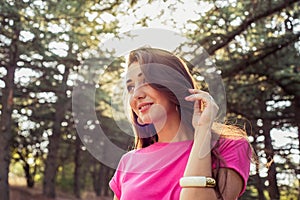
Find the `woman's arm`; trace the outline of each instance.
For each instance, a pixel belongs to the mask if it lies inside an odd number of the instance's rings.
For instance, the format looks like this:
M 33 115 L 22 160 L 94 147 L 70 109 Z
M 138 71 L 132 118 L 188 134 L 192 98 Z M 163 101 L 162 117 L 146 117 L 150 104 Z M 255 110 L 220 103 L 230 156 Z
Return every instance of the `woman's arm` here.
M 193 89 L 188 90 L 193 95 L 187 96 L 185 100 L 195 102 L 194 104 L 193 125 L 195 129 L 194 137 L 194 141 L 188 161 L 185 169 L 184 176 L 201 176 L 212 177 L 211 156 L 211 133 L 212 125 L 216 116 L 218 111 L 218 107 L 210 95 L 206 92 L 199 90 Z M 225 200 L 235 200 L 241 192 L 243 184 L 243 180 L 238 173 L 232 170 L 224 168 L 225 169 L 220 170 L 220 178 L 216 181 Z M 180 196 L 180 200 L 191 200 L 189 199 L 206 200 L 208 199 L 213 200 L 217 200 L 217 194 L 213 188 L 203 187 L 190 187 L 188 188 L 182 188 Z M 227 177 L 226 174 L 226 170 L 227 172 Z
M 119 200 L 116 196 L 115 194 L 113 200 Z
M 195 134 L 196 137 L 191 152 L 185 171 L 184 176 L 203 176 L 212 177 L 211 158 L 210 149 L 210 127 L 201 126 L 195 130 L 200 132 L 197 132 L 202 134 Z M 225 168 L 221 168 L 219 171 L 219 177 L 216 181 L 222 195 L 226 200 L 236 200 L 242 190 L 243 184 L 243 180 L 239 174 L 235 171 L 231 169 Z M 180 196 L 180 200 L 188 200 L 192 199 L 199 200 L 205 200 L 209 199 L 212 200 L 217 199 L 217 195 L 215 189 L 206 187 L 193 187 L 189 188 L 182 188 Z M 204 133 L 208 131 L 208 135 L 204 134 Z M 198 155 L 200 151 L 202 154 Z
M 211 138 L 210 131 L 211 128 L 209 124 L 204 126 L 198 126 L 195 130 L 195 136 L 194 143 L 192 147 L 190 155 L 185 169 L 184 176 L 201 176 L 212 177 L 211 159 L 210 148 L 210 142 Z M 180 196 L 180 200 L 201 199 L 207 200 L 208 199 L 212 200 L 217 198 L 214 188 L 192 187 L 190 188 L 182 188 Z M 201 156 L 200 154 L 201 151 Z
M 235 171 L 230 169 L 223 168 L 219 170 L 220 177 L 217 181 L 218 186 L 222 195 L 225 200 L 236 200 L 238 197 L 242 189 L 243 181 L 241 177 Z M 214 189 L 210 188 L 183 188 L 181 192 L 180 200 L 191 199 L 199 200 L 202 199 L 217 199 L 217 195 L 215 193 Z
M 237 172 L 232 169 L 226 168 L 220 168 L 218 174 L 219 172 L 219 178 L 217 181 L 218 186 L 225 200 L 226 199 L 237 199 L 239 195 L 243 188 L 244 183 L 242 178 L 241 177 Z M 216 171 L 217 170 L 213 171 L 216 172 Z

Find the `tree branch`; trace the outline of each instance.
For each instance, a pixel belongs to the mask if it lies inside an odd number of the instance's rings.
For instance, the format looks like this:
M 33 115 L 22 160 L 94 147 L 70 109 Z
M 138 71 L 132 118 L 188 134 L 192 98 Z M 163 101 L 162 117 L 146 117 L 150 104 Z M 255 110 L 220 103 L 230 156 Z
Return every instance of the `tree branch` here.
M 269 16 L 286 8 L 298 2 L 298 0 L 286 0 L 282 2 L 282 3 L 275 7 L 269 8 L 263 12 L 259 13 L 256 15 L 247 19 L 238 27 L 234 30 L 228 33 L 221 42 L 213 46 L 206 50 L 209 55 L 213 55 L 216 51 L 227 45 L 230 42 L 238 35 L 240 34 L 248 28 L 252 23 L 257 21 L 265 17 Z M 197 57 L 190 62 L 195 64 L 196 65 L 202 62 L 201 58 Z M 205 38 L 199 42 L 199 44 L 203 44 L 209 41 L 207 40 L 209 39 Z
M 237 29 L 231 32 L 227 35 L 226 39 L 222 42 L 213 46 L 206 51 L 211 55 L 215 53 L 214 52 L 228 44 L 228 43 L 234 39 L 236 35 L 238 35 L 248 28 L 252 23 L 270 15 L 271 15 L 276 12 L 280 11 L 283 9 L 288 7 L 297 2 L 300 2 L 297 0 L 286 0 L 277 6 L 273 8 L 268 9 L 263 12 L 253 16 L 253 17 L 250 18 L 245 20 Z
M 287 41 L 283 43 L 279 44 L 275 44 L 273 45 L 273 49 L 270 50 L 265 53 L 259 55 L 255 57 L 251 60 L 242 60 L 244 61 L 233 66 L 229 68 L 234 70 L 230 70 L 222 71 L 222 75 L 225 77 L 229 76 L 233 76 L 250 66 L 255 64 L 260 61 L 261 61 L 271 55 L 285 47 L 289 46 L 289 45 L 294 43 L 294 42 L 298 41 L 300 36 L 300 32 L 296 34 L 291 38 Z M 248 55 L 251 57 L 253 56 Z

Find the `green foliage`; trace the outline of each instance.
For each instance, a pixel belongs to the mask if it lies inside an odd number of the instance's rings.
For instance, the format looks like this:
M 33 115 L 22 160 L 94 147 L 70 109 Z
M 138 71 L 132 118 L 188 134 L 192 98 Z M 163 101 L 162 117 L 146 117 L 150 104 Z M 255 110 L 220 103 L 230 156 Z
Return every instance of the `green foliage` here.
M 64 190 L 71 192 L 76 181 L 74 173 L 77 168 L 79 178 L 86 181 L 79 184 L 83 188 L 91 188 L 94 183 L 100 181 L 89 174 L 96 172 L 102 174 L 98 163 L 90 157 L 83 144 L 76 143 L 77 136 L 74 123 L 84 124 L 86 134 L 92 134 L 94 125 L 100 122 L 108 138 L 123 149 L 128 149 L 133 139 L 118 128 L 118 124 L 126 124 L 124 116 L 115 121 L 112 116 L 114 112 L 121 116 L 122 95 L 111 89 L 120 83 L 118 78 L 123 72 L 123 59 L 119 58 L 111 62 L 110 53 L 99 51 L 99 43 L 109 35 L 117 34 L 121 25 L 115 17 L 121 14 L 125 16 L 132 10 L 138 24 L 146 25 L 158 18 L 163 18 L 165 10 L 160 11 L 158 16 L 143 15 L 139 18 L 136 13 L 140 8 L 135 6 L 139 1 L 132 1 L 118 12 L 120 1 L 64 0 L 35 1 L 37 0 L 21 1 L 1 0 L 0 13 L 1 28 L 0 33 L 0 83 L 5 82 L 7 72 L 12 66 L 16 67 L 13 96 L 14 107 L 12 116 L 13 122 L 12 140 L 11 144 L 12 160 L 11 170 L 20 175 L 25 175 L 21 170 L 29 163 L 29 173 L 35 177 L 35 181 L 40 180 L 45 170 L 44 164 L 50 149 L 49 141 L 54 132 L 54 127 L 58 127 L 58 139 L 57 159 L 59 164 L 56 184 Z M 299 63 L 299 29 L 300 5 L 296 0 L 256 1 L 251 0 L 241 1 L 203 1 L 211 4 L 212 8 L 185 24 L 182 30 L 190 39 L 194 52 L 204 47 L 211 56 L 223 78 L 227 96 L 228 118 L 237 118 L 238 123 L 251 122 L 251 139 L 261 161 L 256 172 L 262 181 L 264 196 L 269 199 L 266 177 L 257 173 L 265 168 L 267 158 L 265 140 L 271 134 L 266 131 L 266 122 L 270 121 L 272 129 L 288 130 L 292 127 L 299 127 L 300 74 Z M 299 154 L 299 143 L 290 143 L 284 146 L 273 146 L 270 156 L 278 156 L 276 162 L 280 193 L 282 199 L 297 199 L 299 183 L 293 177 L 299 175 L 299 164 L 294 161 L 291 154 Z M 83 79 L 88 86 L 96 88 L 95 96 L 83 88 L 81 96 L 85 102 L 95 102 L 97 121 L 91 121 L 85 118 L 78 122 L 72 114 L 71 103 L 73 88 L 76 84 L 75 76 Z M 247 191 L 241 199 L 256 199 L 259 195 L 257 180 L 250 178 Z M 82 116 L 90 109 L 89 105 L 75 105 L 80 107 Z M 175 12 L 182 3 L 170 3 L 169 9 Z M 192 69 L 198 77 L 205 72 Z M 111 16 L 111 20 L 103 19 L 103 14 Z M 111 104 L 112 96 L 115 104 L 113 109 Z M 288 184 L 282 180 L 290 178 Z M 112 175 L 110 170 L 105 177 Z M 75 155 L 79 156 L 77 164 Z M 148 1 L 149 5 L 156 1 Z M 196 28 L 190 30 L 191 25 Z M 1 99 L 4 93 L 0 92 Z M 291 140 L 297 141 L 298 137 Z M 246 129 L 250 132 L 250 126 Z M 191 60 L 196 62 L 197 58 Z
M 266 160 L 275 155 L 286 161 L 284 166 L 277 163 L 276 173 L 292 177 L 296 176 L 299 163 L 290 162 L 287 156 L 299 151 L 299 144 L 289 144 L 285 153 L 279 149 L 284 147 L 267 147 L 266 139 L 270 137 L 270 132 L 272 128 L 287 130 L 288 127 L 299 127 L 296 109 L 299 110 L 299 94 L 300 78 L 297 66 L 299 62 L 299 40 L 300 34 L 297 19 L 300 15 L 299 2 L 293 1 L 278 1 L 271 3 L 267 1 L 249 1 L 240 2 L 214 1 L 214 5 L 208 12 L 191 22 L 199 28 L 187 34 L 192 41 L 198 43 L 199 49 L 202 45 L 213 58 L 223 77 L 226 89 L 227 99 L 228 117 L 232 118 L 233 116 L 244 119 L 251 126 L 246 128 L 251 134 L 254 146 L 262 163 L 258 170 L 262 170 Z M 259 187 L 257 182 L 250 182 L 250 190 L 245 198 L 258 198 L 258 193 L 254 191 L 254 186 Z M 264 196 L 275 195 L 269 186 L 263 189 L 270 191 Z M 297 193 L 293 183 L 289 182 L 287 187 Z M 271 129 L 266 132 L 267 120 L 271 120 Z M 283 180 L 279 180 L 280 191 L 284 191 Z M 268 183 L 264 179 L 263 184 Z M 268 171 L 269 177 L 272 172 Z M 293 177 L 290 181 L 296 180 Z

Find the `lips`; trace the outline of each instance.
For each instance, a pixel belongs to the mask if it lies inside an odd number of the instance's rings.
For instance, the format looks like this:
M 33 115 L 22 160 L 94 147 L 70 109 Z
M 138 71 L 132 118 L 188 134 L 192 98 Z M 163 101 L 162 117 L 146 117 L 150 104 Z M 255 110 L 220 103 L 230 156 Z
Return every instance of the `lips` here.
M 142 103 L 138 105 L 138 108 L 140 112 L 144 112 L 150 108 L 152 104 L 153 105 L 154 104 L 150 102 L 146 102 L 148 103 Z

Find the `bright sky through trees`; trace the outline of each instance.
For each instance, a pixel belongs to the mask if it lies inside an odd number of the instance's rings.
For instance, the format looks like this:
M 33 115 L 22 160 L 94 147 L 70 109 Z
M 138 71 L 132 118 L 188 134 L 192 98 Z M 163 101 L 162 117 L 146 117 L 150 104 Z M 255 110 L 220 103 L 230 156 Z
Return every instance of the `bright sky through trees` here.
M 146 25 L 151 28 L 157 28 L 166 29 L 183 34 L 197 29 L 198 27 L 194 24 L 189 23 L 190 20 L 196 20 L 207 11 L 213 7 L 207 3 L 188 1 L 175 2 L 175 3 L 159 1 L 154 1 L 149 4 L 147 0 L 136 1 L 138 3 L 131 8 L 125 0 L 117 9 L 117 15 L 113 16 L 112 14 L 104 13 L 96 20 L 107 22 L 118 20 L 119 27 L 118 32 L 122 33 L 130 30 L 144 27 Z M 297 138 L 297 129 L 292 127 L 291 129 L 283 130 L 272 129 L 271 136 L 274 142 L 274 147 L 281 147 L 289 143 L 293 142 L 293 138 Z M 15 80 L 21 84 L 26 84 L 33 77 L 38 77 L 41 75 L 27 68 L 21 68 L 16 71 Z M 63 57 L 67 55 L 68 47 L 66 43 L 57 41 L 53 41 L 49 43 L 49 51 L 59 56 Z M 54 24 L 46 28 L 53 33 L 60 33 L 67 30 L 66 24 L 62 22 L 60 25 Z M 25 42 L 33 39 L 33 34 L 27 31 L 21 31 L 20 36 L 20 40 Z M 222 7 L 229 3 L 229 4 L 233 5 L 238 1 L 234 0 L 224 1 L 220 0 L 215 2 Z M 55 98 L 52 98 L 53 94 L 49 93 L 42 93 L 44 94 L 39 94 L 41 99 L 47 99 L 55 101 Z M 277 104 L 271 102 L 266 109 L 278 106 L 285 106 L 291 103 L 288 101 Z M 107 39 L 114 37 L 114 35 L 110 33 L 102 33 L 101 37 L 103 38 L 102 43 Z M 296 163 L 299 163 L 300 158 L 299 153 L 295 151 L 293 155 L 291 155 Z M 247 51 L 248 49 L 246 41 L 242 38 L 236 38 Z M 92 13 L 86 13 L 86 15 L 90 21 L 94 20 L 97 16 Z M 236 26 L 240 25 L 241 21 L 241 18 L 236 18 L 231 25 Z M 42 8 L 44 5 L 43 1 L 34 1 L 34 4 Z M 26 14 L 34 16 L 29 7 Z M 4 75 L 6 72 L 4 68 L 0 68 L 0 73 Z M 10 39 L 0 38 L 8 44 L 10 43 Z M 280 157 L 274 157 L 275 162 L 281 162 Z M 4 82 L 0 80 L 0 88 L 4 88 Z M 221 18 L 218 23 L 221 25 L 225 23 Z M 275 24 L 266 24 L 266 27 L 271 27 Z M 300 31 L 300 24 L 294 30 Z M 140 19 L 144 19 L 144 24 L 140 23 Z M 23 122 L 24 126 L 29 126 L 29 124 Z M 278 35 L 285 34 L 281 32 L 277 32 Z M 60 70 L 63 74 L 63 69 L 59 69 Z M 250 13 L 245 13 L 243 14 L 247 15 Z M 263 172 L 266 176 L 266 172 L 262 171 Z M 261 160 L 265 163 L 267 161 Z

